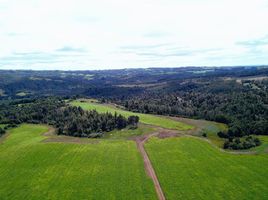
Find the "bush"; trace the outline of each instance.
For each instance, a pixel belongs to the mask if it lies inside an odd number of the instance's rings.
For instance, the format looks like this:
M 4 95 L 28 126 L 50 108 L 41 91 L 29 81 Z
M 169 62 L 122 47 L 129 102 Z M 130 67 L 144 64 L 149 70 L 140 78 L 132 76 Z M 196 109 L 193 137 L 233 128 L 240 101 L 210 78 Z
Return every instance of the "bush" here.
M 257 138 L 252 136 L 247 136 L 244 138 L 236 138 L 232 139 L 230 138 L 226 141 L 225 141 L 224 145 L 224 149 L 232 149 L 236 150 L 249 149 L 253 147 L 255 147 L 261 145 L 261 141 Z
M 225 141 L 223 148 L 226 149 L 228 149 L 230 146 L 230 142 L 229 141 Z
M 228 135 L 230 137 L 239 137 L 243 136 L 241 127 L 239 125 L 235 124 L 233 125 L 229 128 L 227 136 Z
M 5 127 L 7 129 L 11 128 L 15 128 L 19 125 L 15 124 L 10 124 Z
M 0 127 L 0 136 L 4 135 L 6 132 L 5 130 Z
M 229 137 L 228 134 L 221 131 L 216 134 L 221 138 L 228 138 Z
M 203 137 L 207 137 L 207 133 L 203 133 L 202 135 Z
M 254 138 L 254 144 L 255 142 L 256 146 L 260 146 L 261 145 L 261 141 L 257 138 Z
M 137 116 L 129 116 L 128 119 L 128 124 L 130 125 L 137 126 L 137 125 L 139 121 L 139 117 Z
M 103 133 L 98 133 L 100 132 L 96 133 L 92 133 L 88 135 L 88 138 L 99 138 L 103 136 Z

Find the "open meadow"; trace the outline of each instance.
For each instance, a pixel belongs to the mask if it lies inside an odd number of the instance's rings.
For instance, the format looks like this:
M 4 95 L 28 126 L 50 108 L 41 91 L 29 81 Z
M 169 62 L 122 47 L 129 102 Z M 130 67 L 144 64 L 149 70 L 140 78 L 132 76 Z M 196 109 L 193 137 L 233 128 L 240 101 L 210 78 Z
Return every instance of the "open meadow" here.
M 223 199 L 221 200 L 230 199 L 268 199 L 268 159 L 267 154 L 253 155 L 248 154 L 242 155 L 228 153 L 221 151 L 205 141 L 198 138 L 188 137 L 178 137 L 165 139 L 151 138 L 145 146 L 151 160 L 167 199 L 173 200 L 180 199 Z
M 117 199 L 149 199 L 147 200 L 156 199 L 156 195 L 153 186 L 152 182 L 146 174 L 144 170 L 142 159 L 133 141 L 119 141 L 103 140 L 86 144 L 72 143 L 44 142 L 45 136 L 42 135 L 49 130 L 47 127 L 42 125 L 36 125 L 24 124 L 19 127 L 10 130 L 7 136 L 0 144 L 0 200 L 43 199 Z

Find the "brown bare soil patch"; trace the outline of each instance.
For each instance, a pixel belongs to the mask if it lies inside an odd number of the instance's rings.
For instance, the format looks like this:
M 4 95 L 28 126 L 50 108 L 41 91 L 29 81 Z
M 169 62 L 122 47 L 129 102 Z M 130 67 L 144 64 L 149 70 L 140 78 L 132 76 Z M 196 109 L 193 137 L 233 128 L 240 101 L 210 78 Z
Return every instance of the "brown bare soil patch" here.
M 178 133 L 178 131 L 164 129 L 160 129 L 157 135 L 158 138 L 163 139 L 171 137 L 177 137 L 182 135 Z

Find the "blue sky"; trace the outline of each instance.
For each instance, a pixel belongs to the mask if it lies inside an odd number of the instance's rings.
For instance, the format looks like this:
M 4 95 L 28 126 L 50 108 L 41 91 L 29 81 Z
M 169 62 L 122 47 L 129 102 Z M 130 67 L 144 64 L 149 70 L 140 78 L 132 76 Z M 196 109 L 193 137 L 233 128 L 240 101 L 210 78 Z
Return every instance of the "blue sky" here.
M 119 0 L 6 0 L 0 0 L 0 69 L 55 69 L 72 70 L 153 67 L 208 66 L 239 65 L 255 65 L 268 64 L 268 0 L 137 0 L 133 1 Z

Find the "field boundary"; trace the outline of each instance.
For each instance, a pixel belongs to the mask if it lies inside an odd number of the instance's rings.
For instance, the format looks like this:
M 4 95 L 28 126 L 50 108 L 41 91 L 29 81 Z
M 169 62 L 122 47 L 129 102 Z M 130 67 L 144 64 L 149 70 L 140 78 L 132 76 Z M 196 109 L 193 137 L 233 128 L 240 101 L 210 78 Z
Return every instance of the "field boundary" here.
M 83 138 L 70 136 L 62 135 L 57 135 L 56 133 L 56 129 L 53 127 L 46 125 L 44 125 L 48 127 L 48 131 L 42 134 L 42 135 L 46 137 L 40 142 L 45 143 L 61 143 L 78 144 L 96 144 L 100 142 L 99 140 L 91 138 Z

